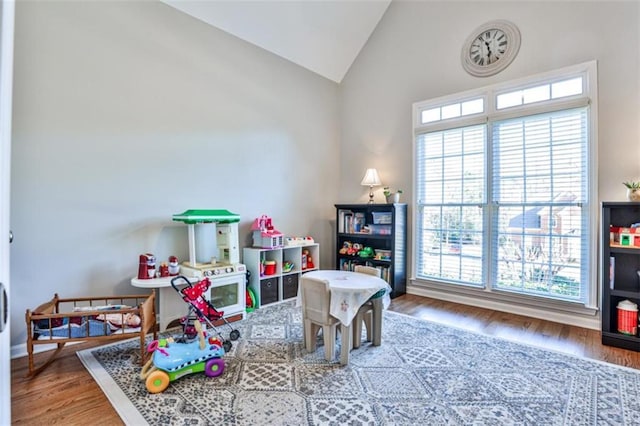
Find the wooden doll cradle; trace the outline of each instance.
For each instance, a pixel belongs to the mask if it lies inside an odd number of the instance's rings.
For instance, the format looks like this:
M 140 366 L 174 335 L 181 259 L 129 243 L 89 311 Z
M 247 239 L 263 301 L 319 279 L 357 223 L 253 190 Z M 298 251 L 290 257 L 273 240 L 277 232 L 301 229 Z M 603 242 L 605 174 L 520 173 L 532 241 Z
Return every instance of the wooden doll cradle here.
M 26 313 L 27 337 L 27 349 L 29 360 L 29 376 L 33 376 L 40 372 L 54 360 L 66 343 L 85 341 L 109 342 L 109 341 L 139 337 L 140 341 L 140 365 L 144 365 L 150 355 L 146 350 L 145 340 L 147 334 L 152 332 L 155 340 L 157 335 L 154 289 L 152 294 L 69 298 L 60 298 L 56 292 L 52 299 L 42 304 L 32 311 L 27 309 Z M 56 344 L 57 348 L 53 352 L 40 366 L 36 367 L 34 363 L 34 346 Z M 113 323 L 119 323 L 118 330 L 113 330 Z M 139 325 L 133 326 L 137 321 L 139 317 Z M 107 321 L 108 317 L 112 322 Z

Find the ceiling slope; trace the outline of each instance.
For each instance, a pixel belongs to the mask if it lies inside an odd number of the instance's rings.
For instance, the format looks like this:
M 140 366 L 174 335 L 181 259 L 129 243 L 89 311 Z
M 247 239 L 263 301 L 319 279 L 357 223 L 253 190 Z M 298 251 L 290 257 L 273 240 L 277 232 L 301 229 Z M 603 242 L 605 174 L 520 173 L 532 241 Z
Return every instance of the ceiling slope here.
M 260 47 L 338 83 L 341 81 L 387 9 L 392 0 L 302 0 L 276 1 L 272 0 L 252 1 L 208 0 L 162 0 L 167 4 L 183 12 L 248 42 Z

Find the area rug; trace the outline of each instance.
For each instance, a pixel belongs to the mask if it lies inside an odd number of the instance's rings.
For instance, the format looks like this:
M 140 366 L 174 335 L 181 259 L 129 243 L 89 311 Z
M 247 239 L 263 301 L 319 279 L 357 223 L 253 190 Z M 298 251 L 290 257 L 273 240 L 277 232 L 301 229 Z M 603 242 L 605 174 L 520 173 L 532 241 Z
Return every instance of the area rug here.
M 149 394 L 140 376 L 138 340 L 123 341 L 77 353 L 127 425 L 380 425 L 627 425 L 640 424 L 640 371 L 533 347 L 425 321 L 388 311 L 384 313 L 383 342 L 378 348 L 366 343 L 352 351 L 349 366 L 340 366 L 337 361 L 340 348 L 336 346 L 336 362 L 326 362 L 321 344 L 314 353 L 306 353 L 302 343 L 301 311 L 290 302 L 257 309 L 235 325 L 242 335 L 225 357 L 225 369 L 221 377 L 209 378 L 200 372 L 173 381 L 163 393 Z

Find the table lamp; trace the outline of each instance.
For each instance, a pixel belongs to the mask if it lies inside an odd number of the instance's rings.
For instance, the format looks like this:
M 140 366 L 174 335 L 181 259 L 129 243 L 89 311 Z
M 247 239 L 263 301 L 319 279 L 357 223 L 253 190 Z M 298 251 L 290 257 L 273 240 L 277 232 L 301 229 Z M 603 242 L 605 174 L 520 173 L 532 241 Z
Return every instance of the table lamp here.
M 369 204 L 374 203 L 373 187 L 382 185 L 382 184 L 377 171 L 375 168 L 368 168 L 366 171 L 364 176 L 360 184 L 364 186 L 369 186 Z

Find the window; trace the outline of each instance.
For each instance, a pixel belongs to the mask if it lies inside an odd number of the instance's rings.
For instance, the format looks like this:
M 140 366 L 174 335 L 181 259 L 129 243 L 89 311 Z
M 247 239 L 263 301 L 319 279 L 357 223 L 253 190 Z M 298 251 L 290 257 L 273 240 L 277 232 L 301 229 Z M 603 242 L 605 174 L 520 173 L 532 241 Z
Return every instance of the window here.
M 589 168 L 595 143 L 590 131 L 594 113 L 590 100 L 595 90 L 595 63 L 588 63 L 519 81 L 484 88 L 471 94 L 461 94 L 414 104 L 415 132 L 415 228 L 414 267 L 416 280 L 483 289 L 495 293 L 515 293 L 541 301 L 552 299 L 589 305 L 595 304 L 595 284 L 591 247 L 595 247 L 593 227 L 595 222 L 592 206 L 595 171 Z

